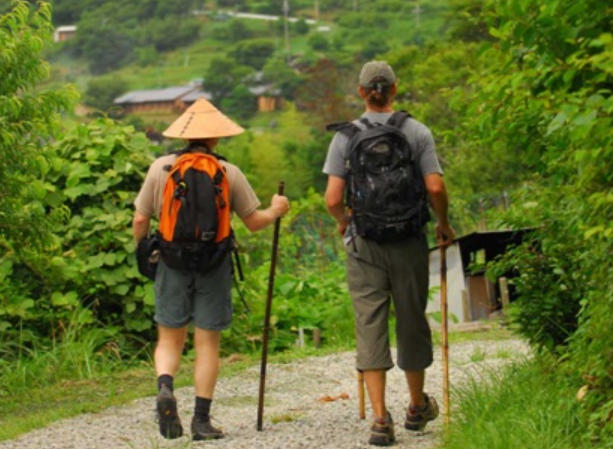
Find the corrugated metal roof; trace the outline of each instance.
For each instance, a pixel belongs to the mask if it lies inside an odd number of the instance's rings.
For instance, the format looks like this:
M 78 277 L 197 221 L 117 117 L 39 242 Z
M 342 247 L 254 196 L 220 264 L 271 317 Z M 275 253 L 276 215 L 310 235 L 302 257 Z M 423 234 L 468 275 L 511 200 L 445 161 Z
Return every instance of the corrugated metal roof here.
M 212 100 L 213 96 L 211 93 L 205 91 L 197 90 L 199 91 L 194 91 L 189 93 L 181 98 L 181 102 L 182 101 L 186 103 L 192 103 L 199 99 L 200 98 L 204 98 L 208 100 Z
M 63 25 L 65 26 L 61 26 L 57 27 L 55 31 L 58 32 L 76 32 L 77 28 L 77 26 L 75 25 Z
M 113 104 L 136 104 L 154 102 L 174 101 L 197 89 L 197 86 L 183 86 L 179 87 L 170 87 L 163 89 L 141 90 L 129 92 L 115 99 Z
M 271 85 L 259 85 L 261 86 L 250 87 L 249 90 L 254 96 L 279 96 L 280 94 L 280 90 L 275 88 Z

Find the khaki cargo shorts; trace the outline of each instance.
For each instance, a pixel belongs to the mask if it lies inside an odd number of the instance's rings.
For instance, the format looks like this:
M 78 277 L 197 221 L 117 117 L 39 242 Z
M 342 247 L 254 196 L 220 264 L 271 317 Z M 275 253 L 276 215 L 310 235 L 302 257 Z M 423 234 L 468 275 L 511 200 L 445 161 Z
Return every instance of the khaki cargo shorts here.
M 201 274 L 171 269 L 160 260 L 156 273 L 155 284 L 155 320 L 158 324 L 172 328 L 181 328 L 186 326 L 193 320 L 195 326 L 202 329 L 219 331 L 229 328 L 232 319 L 233 309 L 231 297 L 232 279 L 231 259 L 229 255 L 218 268 L 205 274 Z
M 396 331 L 398 351 L 398 366 L 404 371 L 420 371 L 431 365 L 433 360 L 431 332 L 425 313 L 428 299 L 429 281 L 428 248 L 425 235 L 421 234 L 403 241 L 386 244 L 381 244 L 358 237 L 346 245 L 347 259 L 346 263 L 349 291 L 353 299 L 355 315 L 357 354 L 357 370 L 387 370 L 394 366 L 390 350 L 388 330 L 388 320 L 391 302 L 393 302 L 396 316 Z

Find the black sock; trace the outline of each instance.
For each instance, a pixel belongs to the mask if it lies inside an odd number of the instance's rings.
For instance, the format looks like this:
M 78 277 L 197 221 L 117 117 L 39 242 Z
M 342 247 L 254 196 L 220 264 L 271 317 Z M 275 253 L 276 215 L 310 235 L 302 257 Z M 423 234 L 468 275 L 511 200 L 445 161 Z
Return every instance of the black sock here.
M 201 397 L 196 397 L 195 406 L 195 416 L 207 422 L 209 419 L 210 410 L 212 402 L 212 399 L 205 398 Z
M 158 391 L 161 389 L 162 385 L 166 385 L 172 392 L 174 388 L 173 383 L 173 377 L 165 374 L 158 377 L 157 381 L 158 387 Z

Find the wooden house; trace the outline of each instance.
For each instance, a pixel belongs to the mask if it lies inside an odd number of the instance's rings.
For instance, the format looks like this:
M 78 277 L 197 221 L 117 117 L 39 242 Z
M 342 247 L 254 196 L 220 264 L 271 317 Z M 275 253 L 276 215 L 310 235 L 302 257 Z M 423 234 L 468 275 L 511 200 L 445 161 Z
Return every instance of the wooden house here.
M 161 89 L 155 89 L 131 91 L 115 99 L 114 104 L 124 109 L 122 113 L 129 114 L 160 113 L 177 114 L 182 112 L 194 103 L 198 98 L 205 98 L 210 101 L 213 96 L 210 92 L 205 91 L 199 83 L 194 83 L 187 86 L 173 87 Z M 258 112 L 268 112 L 278 110 L 283 107 L 284 101 L 279 91 L 267 85 L 257 85 L 248 89 L 258 100 Z
M 115 99 L 114 104 L 122 108 L 125 114 L 129 114 L 136 113 L 140 114 L 145 113 L 164 113 L 175 114 L 183 112 L 186 108 L 182 100 L 186 95 L 200 90 L 199 85 L 187 85 L 189 86 L 171 87 L 160 89 L 139 90 L 129 92 Z

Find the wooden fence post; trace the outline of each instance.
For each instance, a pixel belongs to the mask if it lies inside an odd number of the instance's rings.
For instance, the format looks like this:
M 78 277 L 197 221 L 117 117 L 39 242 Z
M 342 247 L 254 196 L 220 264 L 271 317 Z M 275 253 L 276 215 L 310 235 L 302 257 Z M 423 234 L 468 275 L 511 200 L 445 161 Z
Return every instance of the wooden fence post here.
M 501 299 L 503 310 L 504 310 L 509 306 L 510 302 L 509 292 L 508 285 L 508 281 L 506 277 L 502 277 L 499 279 L 499 283 L 501 294 Z
M 461 292 L 462 302 L 463 312 L 464 322 L 470 322 L 472 321 L 472 317 L 470 303 L 469 299 L 468 292 L 465 288 Z

